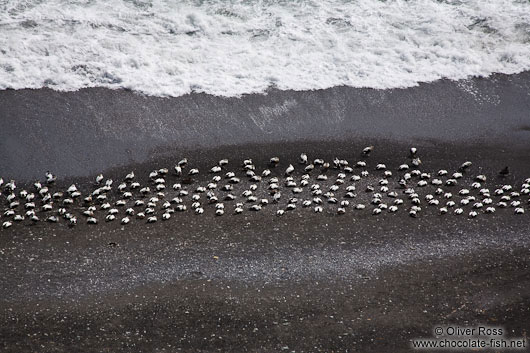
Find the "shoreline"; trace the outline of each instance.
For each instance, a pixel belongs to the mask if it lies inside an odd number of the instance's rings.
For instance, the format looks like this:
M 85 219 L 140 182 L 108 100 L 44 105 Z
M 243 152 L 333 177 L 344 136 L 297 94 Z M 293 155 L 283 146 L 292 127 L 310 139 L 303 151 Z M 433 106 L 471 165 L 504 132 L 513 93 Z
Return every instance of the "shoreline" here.
M 512 208 L 499 209 L 493 214 L 480 213 L 476 218 L 438 213 L 438 206 L 429 206 L 423 201 L 434 186 L 417 189 L 424 209 L 418 218 L 411 218 L 405 206 L 393 214 L 386 212 L 374 217 L 369 209 L 357 212 L 351 206 L 343 216 L 328 204 L 323 214 L 301 207 L 278 218 L 275 212 L 280 204 L 270 203 L 261 211 L 233 215 L 233 202 L 226 202 L 227 214 L 217 218 L 213 204 L 204 204 L 204 214 L 175 213 L 170 220 L 148 224 L 144 218 L 123 226 L 118 221 L 104 222 L 105 210 L 96 210 L 100 222 L 92 227 L 82 215 L 78 225 L 70 229 L 64 220 L 57 223 L 23 221 L 0 231 L 0 311 L 4 313 L 0 328 L 0 347 L 7 352 L 36 351 L 75 352 L 109 351 L 256 352 L 350 352 L 409 352 L 411 339 L 429 337 L 437 325 L 506 327 L 510 337 L 523 337 L 530 329 L 530 245 L 528 196 L 519 197 L 527 213 L 515 216 Z M 339 88 L 316 92 L 271 92 L 269 96 L 224 99 L 195 95 L 167 101 L 100 89 L 66 94 L 41 90 L 33 92 L 0 92 L 0 113 L 6 120 L 0 133 L 2 177 L 20 177 L 19 189 L 51 168 L 60 178 L 50 191 L 64 190 L 74 181 L 84 196 L 95 188 L 93 174 L 103 172 L 117 184 L 132 169 L 141 185 L 152 185 L 148 173 L 163 166 L 171 170 L 180 158 L 189 157 L 189 168 L 198 167 L 201 172 L 188 186 L 190 190 L 210 182 L 213 174 L 205 172 L 222 158 L 231 160 L 226 168 L 240 174 L 242 181 L 233 193 L 238 195 L 251 184 L 241 169 L 241 160 L 251 157 L 258 172 L 268 167 L 269 157 L 280 156 L 280 163 L 270 174 L 282 178 L 289 163 L 296 164 L 296 181 L 302 173 L 298 158 L 303 151 L 312 159 L 341 157 L 352 163 L 362 159 L 362 149 L 369 144 L 376 146 L 367 160 L 369 175 L 357 183 L 356 202 L 368 203 L 372 194 L 364 191 L 368 185 L 378 185 L 382 172 L 374 170 L 376 163 L 385 163 L 392 172 L 389 187 L 396 187 L 399 164 L 410 163 L 409 147 L 418 147 L 422 172 L 456 171 L 465 160 L 474 162 L 452 193 L 470 185 L 478 174 L 488 175 L 483 185 L 493 190 L 507 183 L 518 188 L 530 174 L 530 115 L 530 72 L 517 76 L 472 81 L 478 95 L 462 94 L 456 83 L 446 82 L 399 92 L 378 92 Z M 329 169 L 330 181 L 319 182 L 327 191 L 339 170 Z M 270 198 L 263 180 L 254 195 Z M 259 113 L 261 118 L 272 117 L 260 127 L 249 116 Z M 297 104 L 285 111 L 275 105 L 293 100 Z M 78 202 L 67 209 L 77 215 L 83 209 Z M 497 172 L 509 165 L 511 174 L 501 178 Z M 166 175 L 168 185 L 180 181 L 175 174 Z M 331 118 L 323 123 L 320 114 L 328 108 Z M 307 186 L 298 198 L 312 198 Z M 394 108 L 401 122 L 386 115 Z M 439 107 L 447 121 L 435 120 Z M 108 200 L 113 203 L 120 194 L 112 191 Z M 500 97 L 493 103 L 479 97 Z M 186 116 L 175 121 L 176 110 Z M 320 172 L 311 173 L 312 184 Z M 169 189 L 165 198 L 176 196 Z
M 530 135 L 530 71 L 515 75 L 498 75 L 461 81 L 444 80 L 405 89 L 382 90 L 339 87 L 315 91 L 285 91 L 271 90 L 265 95 L 257 94 L 236 98 L 221 98 L 198 93 L 175 98 L 146 97 L 130 91 L 95 88 L 71 92 L 59 92 L 48 89 L 12 91 L 0 91 L 0 112 L 3 127 L 0 131 L 2 176 L 24 180 L 39 178 L 49 169 L 61 177 L 85 177 L 117 167 L 141 163 L 164 156 L 168 157 L 186 151 L 207 151 L 229 146 L 260 145 L 312 141 L 316 142 L 353 141 L 372 144 L 381 141 L 408 143 L 425 142 L 431 144 L 501 145 L 507 149 L 528 151 Z

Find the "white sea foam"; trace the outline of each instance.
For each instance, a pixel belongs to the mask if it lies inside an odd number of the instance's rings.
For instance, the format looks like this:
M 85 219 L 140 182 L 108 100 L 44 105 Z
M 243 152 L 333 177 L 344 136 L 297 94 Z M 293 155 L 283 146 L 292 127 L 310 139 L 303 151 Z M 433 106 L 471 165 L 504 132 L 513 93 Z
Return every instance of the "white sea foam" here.
M 390 0 L 386 1 L 368 0 L 246 0 L 147 1 L 137 0 L 0 0 L 0 89 L 49 87 L 59 90 L 74 90 L 85 87 L 126 88 L 157 96 L 177 96 L 195 91 L 227 96 L 264 91 L 269 87 L 300 90 L 325 88 L 339 85 L 380 88 L 406 87 L 443 78 L 460 79 L 472 76 L 486 76 L 492 73 L 515 73 L 530 69 L 530 2 L 526 0 Z

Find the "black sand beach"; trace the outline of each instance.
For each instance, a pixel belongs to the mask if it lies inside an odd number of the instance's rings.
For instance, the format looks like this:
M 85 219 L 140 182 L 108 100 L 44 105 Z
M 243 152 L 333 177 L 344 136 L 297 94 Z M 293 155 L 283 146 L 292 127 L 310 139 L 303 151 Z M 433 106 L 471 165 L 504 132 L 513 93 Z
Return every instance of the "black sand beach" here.
M 517 217 L 509 209 L 471 219 L 450 215 L 440 216 L 434 207 L 414 220 L 404 210 L 394 214 L 347 213 L 341 217 L 328 211 L 318 215 L 304 208 L 277 218 L 271 210 L 218 217 L 208 208 L 201 217 L 187 212 L 166 222 L 123 225 L 113 222 L 90 226 L 82 222 L 75 227 L 43 223 L 0 230 L 0 309 L 4 315 L 0 333 L 2 351 L 76 352 L 213 352 L 408 352 L 412 338 L 433 337 L 433 328 L 440 325 L 474 326 L 479 324 L 504 327 L 507 337 L 526 337 L 530 331 L 530 211 L 525 204 L 526 213 Z M 252 158 L 260 171 L 272 155 L 281 157 L 280 173 L 304 151 L 312 158 L 359 160 L 363 146 L 376 146 L 369 163 L 385 162 L 393 170 L 408 160 L 408 148 L 417 146 L 423 162 L 421 169 L 432 173 L 442 168 L 454 171 L 467 159 L 473 162 L 472 171 L 463 178 L 469 184 L 475 174 L 488 174 L 488 187 L 519 183 L 530 176 L 530 73 L 456 82 L 442 81 L 408 89 L 383 91 L 342 87 L 312 92 L 273 92 L 236 98 L 219 98 L 198 94 L 177 98 L 152 98 L 125 91 L 90 89 L 69 93 L 48 90 L 0 91 L 0 176 L 30 182 L 50 169 L 59 175 L 59 188 L 76 181 L 81 190 L 88 190 L 97 171 L 117 180 L 133 169 L 145 181 L 149 170 L 171 166 L 185 156 L 203 171 L 225 156 L 238 165 L 243 158 Z M 509 165 L 512 174 L 500 179 L 498 171 Z M 203 184 L 212 175 L 200 175 L 193 185 Z
M 307 142 L 316 151 L 320 142 L 351 142 L 358 146 L 373 144 L 378 140 L 408 144 L 459 144 L 479 146 L 502 145 L 504 149 L 518 148 L 528 152 L 530 136 L 530 71 L 515 75 L 500 75 L 463 81 L 439 81 L 406 89 L 377 90 L 340 87 L 315 91 L 271 91 L 266 95 L 250 95 L 239 98 L 221 98 L 198 93 L 176 98 L 148 97 L 124 90 L 86 89 L 75 92 L 58 92 L 47 89 L 0 91 L 0 114 L 2 126 L 0 130 L 0 165 L 3 176 L 24 179 L 40 178 L 48 169 L 63 177 L 93 175 L 109 168 L 156 160 L 160 158 L 194 154 L 199 158 L 209 154 L 208 150 L 230 145 L 230 150 L 245 156 L 244 145 L 260 145 Z

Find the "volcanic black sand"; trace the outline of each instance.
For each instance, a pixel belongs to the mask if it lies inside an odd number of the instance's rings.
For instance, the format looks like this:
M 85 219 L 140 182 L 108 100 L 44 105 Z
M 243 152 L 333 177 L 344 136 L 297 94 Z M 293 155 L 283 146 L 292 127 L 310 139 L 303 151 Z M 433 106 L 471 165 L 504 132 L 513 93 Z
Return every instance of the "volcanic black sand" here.
M 198 93 L 176 98 L 159 98 L 142 96 L 130 91 L 101 89 L 86 89 L 76 92 L 58 92 L 47 89 L 39 90 L 0 91 L 0 163 L 2 176 L 20 179 L 41 177 L 48 169 L 61 176 L 88 176 L 112 167 L 144 162 L 162 155 L 173 157 L 189 151 L 204 155 L 204 150 L 224 146 L 233 146 L 233 150 L 241 149 L 243 145 L 312 141 L 317 144 L 322 141 L 353 141 L 360 145 L 382 139 L 416 145 L 419 141 L 483 145 L 498 144 L 528 149 L 530 134 L 530 71 L 515 75 L 495 75 L 490 78 L 459 81 L 440 81 L 406 89 L 381 90 L 340 87 L 315 91 L 271 91 L 266 95 L 250 95 L 239 98 L 221 98 Z
M 514 215 L 511 207 L 470 219 L 465 215 L 439 215 L 437 207 L 425 206 L 419 218 L 410 218 L 406 209 L 374 216 L 367 210 L 339 215 L 327 206 L 321 215 L 301 207 L 278 218 L 273 203 L 259 212 L 247 212 L 216 217 L 212 207 L 205 207 L 205 214 L 177 213 L 168 221 L 151 224 L 136 220 L 123 227 L 116 221 L 89 226 L 81 216 L 79 224 L 71 229 L 64 223 L 17 224 L 0 231 L 0 308 L 3 314 L 0 335 L 2 351 L 63 352 L 121 351 L 166 352 L 226 351 L 277 352 L 400 352 L 411 351 L 410 339 L 433 336 L 433 327 L 449 324 L 461 326 L 487 325 L 504 327 L 507 337 L 527 337 L 530 327 L 530 208 L 524 203 L 525 215 Z M 84 193 L 94 188 L 93 177 L 100 171 L 117 181 L 133 169 L 142 183 L 147 183 L 147 173 L 156 168 L 172 168 L 183 156 L 202 171 L 189 188 L 204 184 L 213 176 L 204 172 L 222 158 L 230 158 L 229 169 L 240 170 L 243 158 L 252 158 L 258 171 L 267 167 L 268 158 L 278 155 L 281 161 L 274 173 L 281 176 L 289 162 L 296 166 L 295 178 L 301 175 L 298 157 L 303 151 L 312 158 L 360 160 L 362 147 L 375 145 L 374 153 L 366 159 L 371 175 L 380 161 L 395 173 L 401 163 L 410 163 L 408 149 L 415 145 L 423 162 L 419 169 L 433 174 L 441 168 L 454 172 L 467 159 L 474 164 L 452 192 L 469 185 L 477 174 L 488 175 L 486 186 L 492 190 L 507 183 L 518 187 L 530 174 L 530 77 L 528 73 L 455 83 L 441 82 L 405 90 L 381 91 L 338 88 L 315 92 L 272 92 L 268 95 L 228 99 L 192 95 L 178 99 L 149 98 L 122 91 L 86 90 L 72 94 L 49 91 L 7 91 L 0 93 L 0 110 L 3 118 L 1 165 L 3 179 L 16 177 L 21 188 L 48 169 L 59 174 L 58 190 L 75 182 Z M 512 173 L 502 179 L 497 172 L 508 165 Z M 259 120 L 253 126 L 246 117 Z M 243 178 L 242 189 L 251 184 Z

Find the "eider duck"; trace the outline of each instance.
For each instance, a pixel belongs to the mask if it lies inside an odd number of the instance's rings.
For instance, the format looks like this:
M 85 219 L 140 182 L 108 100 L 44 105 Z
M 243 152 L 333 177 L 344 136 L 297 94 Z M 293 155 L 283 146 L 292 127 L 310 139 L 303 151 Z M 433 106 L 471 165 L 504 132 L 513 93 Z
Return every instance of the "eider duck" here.
M 57 177 L 50 172 L 48 171 L 45 173 L 46 181 L 49 185 L 50 184 L 54 183 L 56 181 Z
M 460 167 L 459 170 L 462 172 L 466 171 L 468 169 L 472 166 L 472 162 L 468 161 L 464 162 Z
M 363 149 L 362 154 L 365 156 L 369 156 L 372 151 L 374 150 L 374 146 L 368 146 Z

